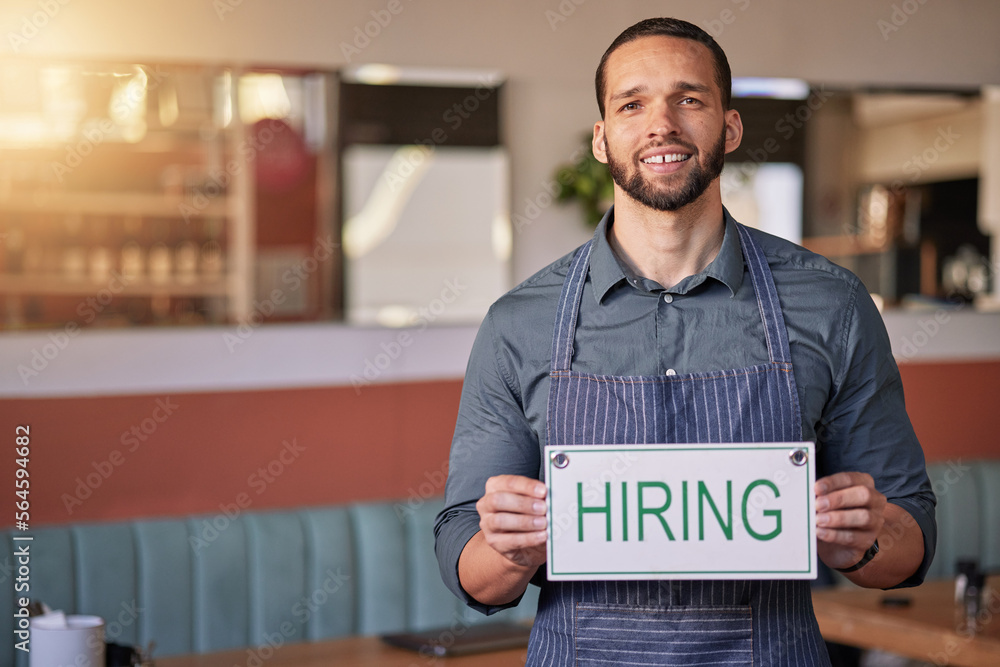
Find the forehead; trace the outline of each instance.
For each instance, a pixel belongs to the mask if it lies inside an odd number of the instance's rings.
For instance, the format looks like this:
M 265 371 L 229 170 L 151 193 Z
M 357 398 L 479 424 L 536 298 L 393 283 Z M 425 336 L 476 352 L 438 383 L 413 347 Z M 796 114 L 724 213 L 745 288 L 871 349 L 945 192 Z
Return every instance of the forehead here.
M 607 59 L 605 71 L 605 93 L 607 97 L 619 91 L 632 89 L 640 86 L 655 87 L 672 86 L 680 82 L 705 84 L 717 90 L 713 54 L 706 45 L 690 39 L 665 36 L 649 36 L 634 40 L 619 47 Z

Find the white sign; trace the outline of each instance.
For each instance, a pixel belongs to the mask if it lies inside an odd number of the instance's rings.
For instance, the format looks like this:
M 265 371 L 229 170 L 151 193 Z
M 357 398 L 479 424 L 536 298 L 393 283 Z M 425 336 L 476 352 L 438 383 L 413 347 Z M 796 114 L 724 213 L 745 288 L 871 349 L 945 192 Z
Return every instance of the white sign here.
M 701 579 L 814 579 L 816 575 L 814 496 L 815 469 L 814 446 L 809 442 L 657 445 L 582 445 L 545 448 L 548 509 L 547 575 L 550 580 Z

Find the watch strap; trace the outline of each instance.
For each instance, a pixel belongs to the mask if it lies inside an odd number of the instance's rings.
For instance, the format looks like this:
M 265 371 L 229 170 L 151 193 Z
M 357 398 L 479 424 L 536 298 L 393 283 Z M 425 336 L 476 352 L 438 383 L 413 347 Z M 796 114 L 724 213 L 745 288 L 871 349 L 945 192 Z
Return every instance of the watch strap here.
M 853 566 L 846 568 L 836 568 L 838 572 L 847 573 L 854 572 L 870 562 L 879 551 L 879 547 L 877 538 L 864 554 L 861 559 Z

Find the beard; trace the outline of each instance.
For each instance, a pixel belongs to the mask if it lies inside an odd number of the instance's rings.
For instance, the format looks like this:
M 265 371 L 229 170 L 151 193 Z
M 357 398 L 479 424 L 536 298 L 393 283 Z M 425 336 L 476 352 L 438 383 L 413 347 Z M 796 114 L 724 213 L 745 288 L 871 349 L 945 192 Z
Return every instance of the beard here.
M 660 211 L 676 211 L 696 200 L 703 194 L 712 181 L 720 175 L 724 166 L 725 144 L 725 128 L 717 141 L 702 163 L 696 161 L 698 153 L 693 147 L 683 146 L 693 152 L 688 161 L 694 161 L 683 184 L 673 188 L 660 187 L 644 177 L 637 165 L 630 175 L 627 162 L 617 160 L 610 151 L 605 136 L 605 148 L 610 173 L 614 182 L 636 201 L 650 208 Z M 633 162 L 638 163 L 639 150 L 633 157 Z

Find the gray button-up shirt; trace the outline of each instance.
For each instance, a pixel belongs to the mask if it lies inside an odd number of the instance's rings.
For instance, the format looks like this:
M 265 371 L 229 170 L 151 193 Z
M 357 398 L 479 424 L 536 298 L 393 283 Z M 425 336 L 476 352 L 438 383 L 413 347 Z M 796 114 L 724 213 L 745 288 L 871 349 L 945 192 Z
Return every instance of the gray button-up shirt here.
M 794 244 L 762 232 L 752 231 L 770 265 L 785 320 L 801 407 L 803 439 L 817 442 L 818 477 L 841 471 L 862 471 L 873 475 L 877 489 L 912 515 L 924 533 L 925 555 L 919 571 L 900 586 L 918 585 L 930 564 L 936 543 L 935 504 L 921 449 L 905 411 L 902 385 L 881 316 L 858 278 L 845 269 Z M 576 332 L 573 369 L 584 373 L 614 375 L 650 375 L 699 372 L 746 367 L 769 362 L 763 325 L 733 219 L 725 212 L 725 234 L 719 253 L 706 269 L 668 288 L 633 274 L 616 257 L 605 235 L 614 218 L 612 208 L 598 226 Z M 435 523 L 436 549 L 445 583 L 469 604 L 485 611 L 492 609 L 475 602 L 461 589 L 457 574 L 458 557 L 467 542 L 479 529 L 475 502 L 484 494 L 487 477 L 511 473 L 540 479 L 545 438 L 550 362 L 556 305 L 573 253 L 551 264 L 500 298 L 490 309 L 478 333 L 468 364 L 451 452 L 445 507 Z

